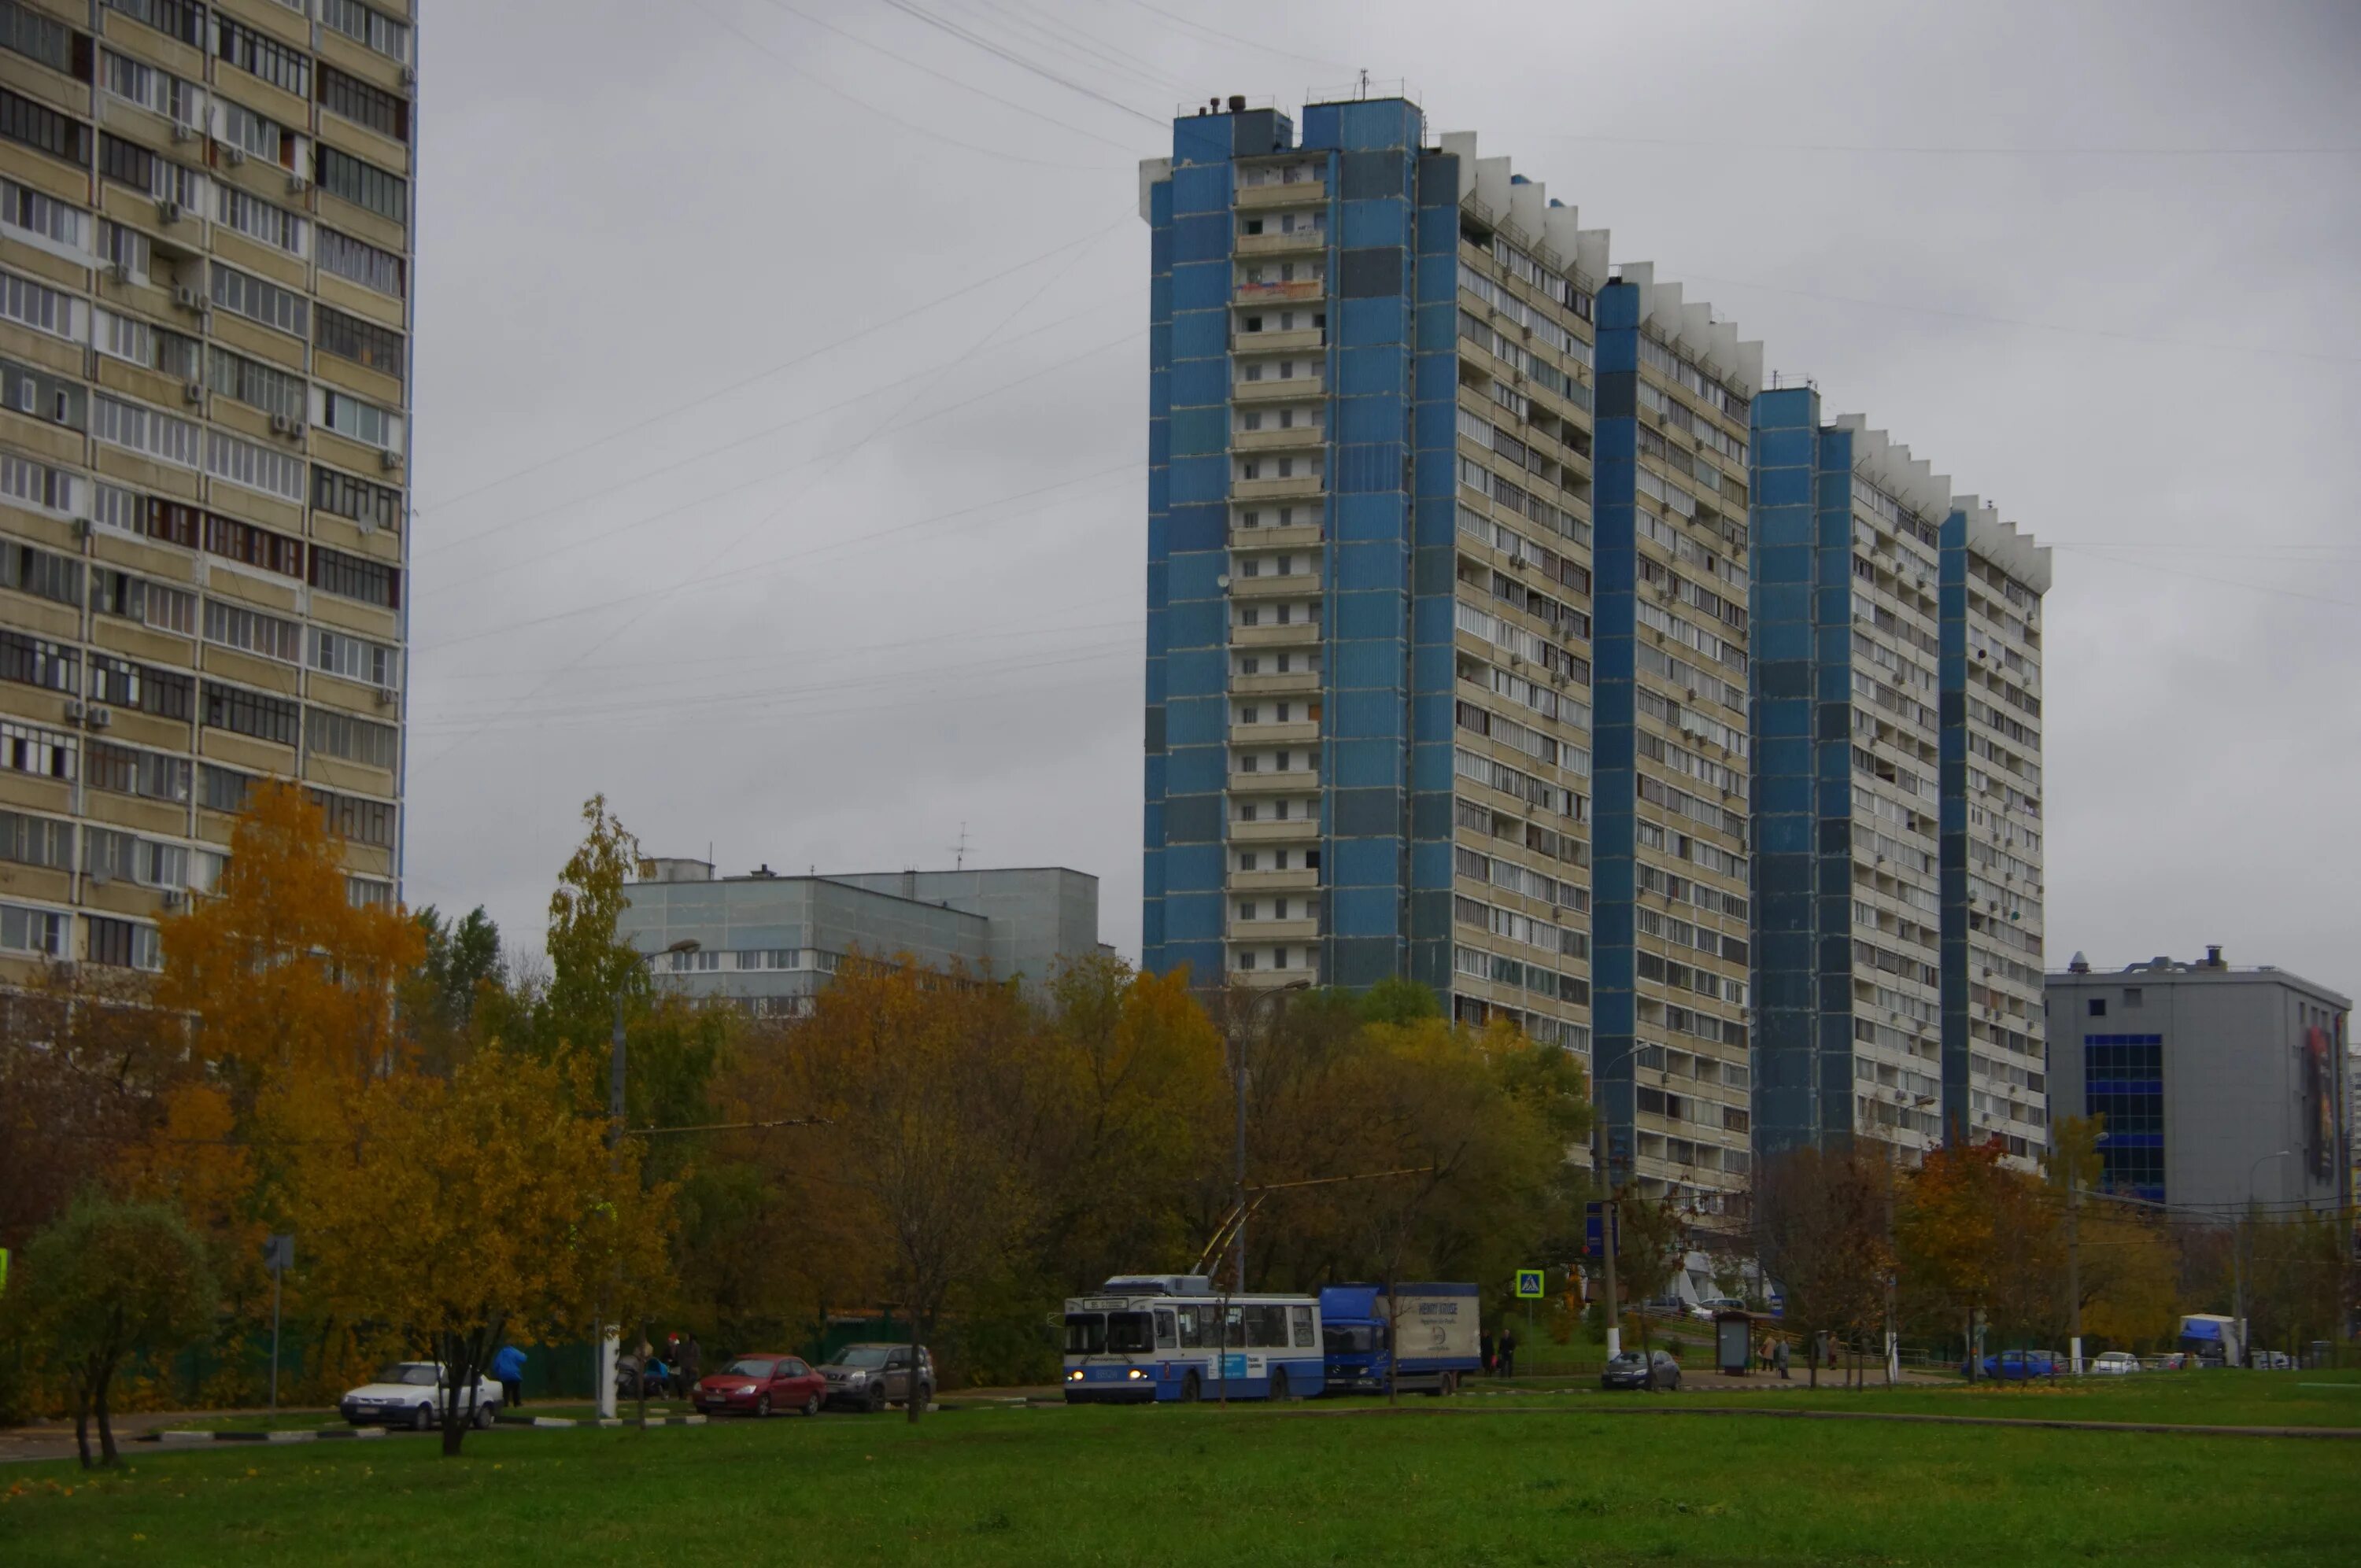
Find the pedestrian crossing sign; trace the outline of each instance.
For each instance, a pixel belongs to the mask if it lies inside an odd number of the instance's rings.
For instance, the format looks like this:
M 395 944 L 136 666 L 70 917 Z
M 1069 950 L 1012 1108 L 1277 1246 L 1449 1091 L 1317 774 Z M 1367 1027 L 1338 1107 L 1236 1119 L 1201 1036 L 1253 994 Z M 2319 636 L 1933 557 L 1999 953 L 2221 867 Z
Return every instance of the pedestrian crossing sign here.
M 1539 1299 L 1544 1294 L 1543 1271 L 1538 1267 L 1516 1270 L 1515 1280 L 1515 1296 L 1520 1299 Z

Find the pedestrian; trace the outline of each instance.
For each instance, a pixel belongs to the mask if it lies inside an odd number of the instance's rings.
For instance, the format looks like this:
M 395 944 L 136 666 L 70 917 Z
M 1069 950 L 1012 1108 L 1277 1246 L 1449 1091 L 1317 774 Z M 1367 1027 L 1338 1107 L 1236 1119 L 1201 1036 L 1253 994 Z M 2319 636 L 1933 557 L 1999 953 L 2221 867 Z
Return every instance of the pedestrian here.
M 692 1394 L 701 1376 L 701 1349 L 692 1331 L 684 1331 L 678 1337 L 675 1356 L 676 1391 L 686 1394 Z
M 511 1343 L 504 1346 L 495 1356 L 492 1368 L 495 1380 L 500 1384 L 504 1409 L 517 1409 L 523 1404 L 522 1383 L 525 1362 L 525 1354 Z
M 1772 1354 L 1772 1359 L 1778 1376 L 1784 1380 L 1789 1378 L 1788 1359 L 1788 1347 L 1785 1340 L 1782 1339 L 1775 1342 Z
M 1494 1336 L 1488 1328 L 1479 1332 L 1479 1359 L 1483 1372 L 1488 1376 L 1494 1374 L 1496 1366 Z
M 1506 1378 L 1514 1377 L 1514 1364 L 1517 1341 L 1512 1330 L 1504 1328 L 1499 1341 L 1498 1358 L 1500 1376 Z

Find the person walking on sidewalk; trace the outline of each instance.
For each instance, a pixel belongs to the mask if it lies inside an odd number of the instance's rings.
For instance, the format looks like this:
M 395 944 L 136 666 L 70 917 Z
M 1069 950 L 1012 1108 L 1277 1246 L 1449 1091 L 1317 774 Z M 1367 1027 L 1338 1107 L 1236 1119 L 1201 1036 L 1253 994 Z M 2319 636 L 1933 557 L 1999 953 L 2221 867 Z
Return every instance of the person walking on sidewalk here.
M 1499 1338 L 1498 1351 L 1499 1376 L 1504 1378 L 1513 1377 L 1517 1340 L 1512 1330 L 1504 1328 Z
M 501 1387 L 503 1409 L 520 1409 L 523 1403 L 522 1385 L 526 1357 L 522 1349 L 511 1343 L 503 1347 L 495 1356 L 492 1368 L 493 1376 Z

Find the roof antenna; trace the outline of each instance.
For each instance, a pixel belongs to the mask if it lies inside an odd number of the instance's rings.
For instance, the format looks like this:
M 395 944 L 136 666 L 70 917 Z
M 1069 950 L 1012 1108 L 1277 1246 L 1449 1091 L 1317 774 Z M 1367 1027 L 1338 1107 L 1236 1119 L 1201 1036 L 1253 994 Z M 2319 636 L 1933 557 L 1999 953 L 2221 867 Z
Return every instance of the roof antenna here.
M 1360 99 L 1366 100 L 1367 96 L 1369 78 L 1367 68 L 1363 68 L 1358 74 L 1358 95 Z
M 959 839 L 955 850 L 955 871 L 963 871 L 964 856 L 968 842 L 968 831 L 967 823 L 963 820 L 961 825 Z

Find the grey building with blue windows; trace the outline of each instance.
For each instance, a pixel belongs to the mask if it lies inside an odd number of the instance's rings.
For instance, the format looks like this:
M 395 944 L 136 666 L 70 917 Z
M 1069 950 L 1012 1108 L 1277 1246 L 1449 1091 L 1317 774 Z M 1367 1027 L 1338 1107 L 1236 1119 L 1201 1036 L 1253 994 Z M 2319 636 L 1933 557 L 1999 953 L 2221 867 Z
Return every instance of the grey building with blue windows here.
M 1172 157 L 1142 167 L 1142 214 L 1152 227 L 1144 962 L 1210 983 L 1367 985 L 1398 975 L 1431 985 L 1463 1021 L 1505 1018 L 1587 1057 L 1602 1111 L 1598 1153 L 1619 1182 L 1716 1209 L 1750 1177 L 1749 403 L 1760 380 L 1761 351 L 1642 263 L 1609 273 L 1607 236 L 1465 135 L 1430 136 L 1419 107 L 1399 97 L 1306 104 L 1301 121 L 1236 97 L 1175 121 Z
M 1877 1139 L 1912 1160 L 1946 1139 L 1996 1139 L 2026 1166 L 2047 1147 L 2048 1092 L 2042 961 L 2041 600 L 2050 583 L 2048 552 L 1857 416 L 1824 422 L 1817 390 L 1806 386 L 1766 390 L 1753 400 L 1756 1015 L 1755 1106 L 1760 1152 Z

